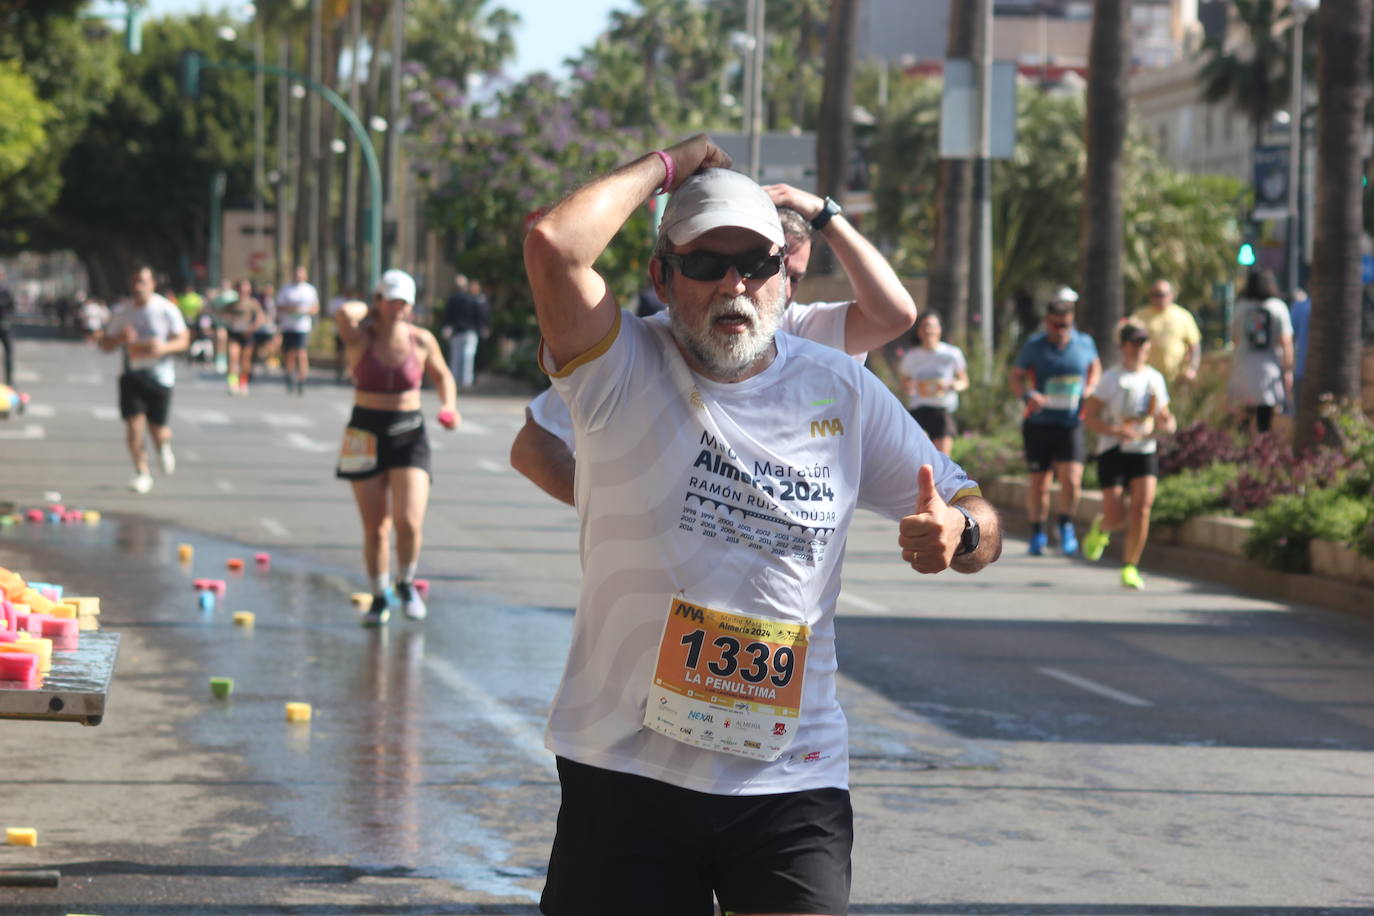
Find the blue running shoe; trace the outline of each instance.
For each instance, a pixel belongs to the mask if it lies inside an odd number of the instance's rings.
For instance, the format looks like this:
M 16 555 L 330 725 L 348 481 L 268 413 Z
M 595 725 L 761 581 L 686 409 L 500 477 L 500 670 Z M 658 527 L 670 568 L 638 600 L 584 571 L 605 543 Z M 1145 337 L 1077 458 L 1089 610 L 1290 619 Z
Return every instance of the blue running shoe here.
M 1043 531 L 1032 533 L 1029 544 L 1029 553 L 1033 556 L 1042 556 L 1048 543 L 1048 535 Z
M 1077 553 L 1079 549 L 1079 544 L 1073 526 L 1071 522 L 1064 522 L 1059 527 L 1059 531 L 1061 547 L 1065 556 L 1071 556 Z

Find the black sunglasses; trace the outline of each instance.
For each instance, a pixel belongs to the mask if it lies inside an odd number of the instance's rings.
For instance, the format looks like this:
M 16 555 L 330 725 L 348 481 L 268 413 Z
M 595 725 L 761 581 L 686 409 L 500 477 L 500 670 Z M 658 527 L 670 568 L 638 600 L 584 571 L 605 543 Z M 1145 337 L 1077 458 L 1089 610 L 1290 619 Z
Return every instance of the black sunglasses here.
M 668 253 L 661 255 L 663 261 L 689 279 L 700 281 L 719 281 L 733 267 L 744 280 L 764 279 L 774 276 L 783 268 L 784 260 L 782 253 L 770 253 L 766 250 L 758 249 L 734 255 L 705 251 L 696 251 L 683 255 Z

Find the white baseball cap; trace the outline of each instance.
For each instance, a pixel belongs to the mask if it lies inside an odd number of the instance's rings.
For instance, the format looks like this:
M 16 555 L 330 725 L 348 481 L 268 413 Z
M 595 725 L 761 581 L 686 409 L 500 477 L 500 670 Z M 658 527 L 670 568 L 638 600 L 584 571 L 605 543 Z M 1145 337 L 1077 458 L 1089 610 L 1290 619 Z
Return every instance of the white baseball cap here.
M 1053 302 L 1077 302 L 1080 296 L 1071 288 L 1067 286 L 1063 286 L 1057 290 L 1051 300 Z
M 416 291 L 416 283 L 410 274 L 398 269 L 390 269 L 383 273 L 376 292 L 385 300 L 402 300 L 413 305 L 415 301 Z
M 759 185 L 742 173 L 722 168 L 710 168 L 691 176 L 673 193 L 664 211 L 660 229 L 674 244 L 686 244 L 713 229 L 724 227 L 737 227 L 753 231 L 781 248 L 786 243 L 775 203 Z

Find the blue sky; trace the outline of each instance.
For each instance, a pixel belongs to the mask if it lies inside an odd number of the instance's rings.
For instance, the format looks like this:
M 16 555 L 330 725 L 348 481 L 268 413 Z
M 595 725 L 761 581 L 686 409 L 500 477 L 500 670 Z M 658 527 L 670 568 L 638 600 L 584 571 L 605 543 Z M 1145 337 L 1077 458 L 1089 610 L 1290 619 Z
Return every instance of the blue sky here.
M 611 9 L 628 9 L 634 6 L 633 0 L 579 0 L 574 4 L 566 0 L 492 0 L 493 5 L 500 5 L 521 14 L 523 23 L 516 35 L 517 55 L 512 74 L 518 77 L 537 69 L 554 70 L 564 58 L 572 55 L 589 43 L 605 28 Z M 223 10 L 243 6 L 241 0 L 150 0 L 149 9 L 153 16 L 175 13 Z M 92 9 L 122 9 L 122 4 L 95 2 Z

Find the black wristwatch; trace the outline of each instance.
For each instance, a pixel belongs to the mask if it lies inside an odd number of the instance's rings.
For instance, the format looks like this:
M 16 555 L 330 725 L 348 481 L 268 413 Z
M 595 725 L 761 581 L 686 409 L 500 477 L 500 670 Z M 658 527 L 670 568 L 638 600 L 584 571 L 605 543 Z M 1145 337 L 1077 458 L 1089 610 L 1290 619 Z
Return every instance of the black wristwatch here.
M 828 196 L 824 198 L 822 210 L 809 222 L 813 230 L 818 231 L 822 230 L 829 222 L 833 217 L 842 213 L 841 206 Z
M 972 553 L 978 548 L 980 541 L 980 527 L 978 522 L 970 511 L 956 504 L 952 506 L 965 516 L 965 526 L 960 544 L 955 553 L 955 557 L 963 556 Z

